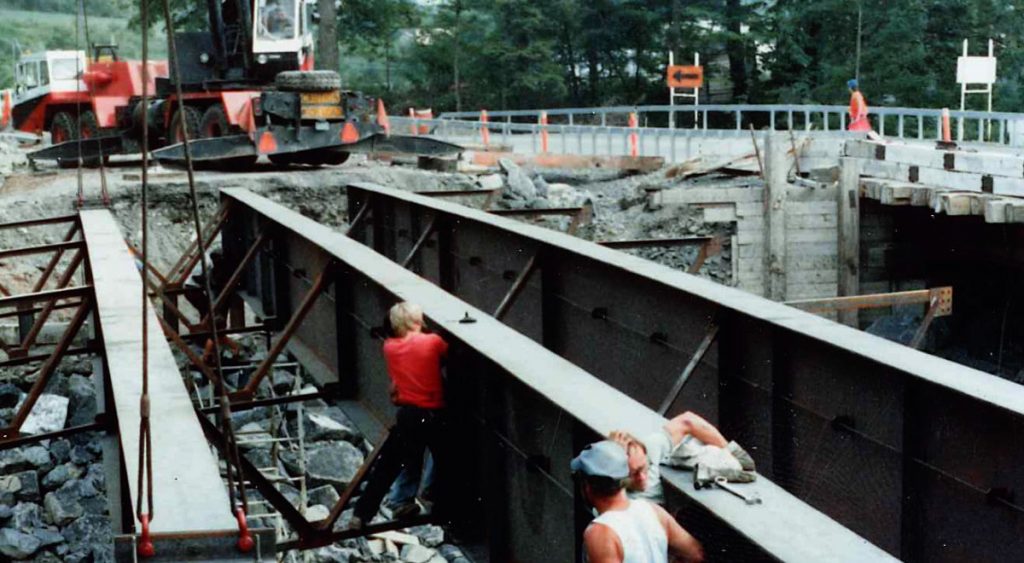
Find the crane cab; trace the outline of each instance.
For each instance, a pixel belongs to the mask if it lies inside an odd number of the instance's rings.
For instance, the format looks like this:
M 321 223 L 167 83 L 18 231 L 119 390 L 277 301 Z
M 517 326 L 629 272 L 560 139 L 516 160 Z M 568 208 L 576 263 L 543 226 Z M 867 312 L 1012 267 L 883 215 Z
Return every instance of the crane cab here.
M 21 56 L 15 68 L 15 77 L 14 100 L 15 104 L 55 92 L 74 92 L 83 91 L 87 89 L 80 79 L 81 74 L 86 68 L 86 57 L 84 51 L 74 51 L 56 50 Z
M 14 128 L 29 133 L 38 134 L 51 129 L 55 117 L 63 112 L 74 116 L 78 107 L 89 104 L 88 88 L 81 78 L 87 67 L 85 51 L 63 50 L 53 50 L 22 56 L 15 65 L 15 85 L 13 89 L 11 119 Z
M 256 0 L 254 8 L 253 23 L 253 54 L 256 65 L 256 73 L 272 78 L 277 72 L 295 70 L 311 70 L 313 38 L 312 27 L 312 5 L 310 0 Z

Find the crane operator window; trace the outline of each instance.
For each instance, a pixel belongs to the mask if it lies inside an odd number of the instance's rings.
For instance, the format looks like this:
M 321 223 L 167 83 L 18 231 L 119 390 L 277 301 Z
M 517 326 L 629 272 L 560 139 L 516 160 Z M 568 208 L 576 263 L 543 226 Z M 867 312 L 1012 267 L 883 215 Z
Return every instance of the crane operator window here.
M 259 37 L 263 39 L 294 39 L 297 33 L 296 16 L 296 0 L 263 0 L 259 6 L 258 29 Z
M 53 59 L 50 74 L 54 80 L 74 80 L 79 77 L 81 71 L 79 61 L 73 58 L 65 58 L 61 59 Z

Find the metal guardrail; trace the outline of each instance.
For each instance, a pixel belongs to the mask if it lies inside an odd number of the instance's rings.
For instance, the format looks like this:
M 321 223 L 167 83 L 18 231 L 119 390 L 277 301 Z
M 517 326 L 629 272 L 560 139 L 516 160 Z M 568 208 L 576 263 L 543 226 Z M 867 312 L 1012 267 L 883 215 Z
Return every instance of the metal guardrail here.
M 636 136 L 636 156 L 662 156 L 671 161 L 693 157 L 686 149 L 691 143 L 718 139 L 741 140 L 750 143 L 750 132 L 745 130 L 725 129 L 696 130 L 679 128 L 649 127 L 634 128 L 610 125 L 556 124 L 543 125 L 508 121 L 483 123 L 476 121 L 445 119 L 422 119 L 391 116 L 392 130 L 401 134 L 414 134 L 425 129 L 429 131 L 429 135 L 459 143 L 482 143 L 481 130 L 485 128 L 491 133 L 491 145 L 506 147 L 515 152 L 613 156 L 631 154 L 631 134 Z M 825 132 L 818 131 L 815 135 L 841 138 L 852 137 L 853 133 L 837 130 Z M 745 143 L 743 151 L 753 150 Z
M 753 105 L 710 104 L 697 106 L 681 106 L 657 105 L 517 110 L 488 112 L 488 118 L 510 124 L 516 121 L 539 123 L 542 114 L 564 120 L 567 125 L 591 124 L 604 127 L 626 122 L 629 113 L 636 113 L 641 130 L 654 124 L 666 128 L 670 120 L 682 120 L 682 124 L 674 129 L 686 128 L 704 131 L 728 129 L 740 131 L 750 124 L 774 130 L 841 131 L 846 129 L 848 107 L 838 105 L 787 105 L 783 104 Z M 974 140 L 1019 146 L 1024 135 L 1024 114 L 1008 112 L 959 111 L 950 110 L 955 136 L 960 140 Z M 868 117 L 878 134 L 901 138 L 932 139 L 941 136 L 941 109 L 889 107 L 872 107 Z M 481 113 L 477 112 L 449 112 L 440 114 L 439 119 L 451 121 L 479 121 Z

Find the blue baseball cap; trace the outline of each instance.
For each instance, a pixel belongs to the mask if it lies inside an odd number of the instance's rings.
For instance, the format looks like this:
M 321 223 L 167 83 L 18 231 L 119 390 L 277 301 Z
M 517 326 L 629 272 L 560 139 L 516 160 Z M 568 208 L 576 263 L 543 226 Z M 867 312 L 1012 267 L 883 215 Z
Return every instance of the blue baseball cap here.
M 852 79 L 848 80 L 847 85 L 849 89 L 854 89 L 858 88 L 858 81 L 855 79 Z
M 617 443 L 609 440 L 605 440 L 587 445 L 572 461 L 570 465 L 571 470 L 575 473 L 579 472 L 589 476 L 606 477 L 614 479 L 626 479 L 629 475 L 628 458 L 625 449 Z

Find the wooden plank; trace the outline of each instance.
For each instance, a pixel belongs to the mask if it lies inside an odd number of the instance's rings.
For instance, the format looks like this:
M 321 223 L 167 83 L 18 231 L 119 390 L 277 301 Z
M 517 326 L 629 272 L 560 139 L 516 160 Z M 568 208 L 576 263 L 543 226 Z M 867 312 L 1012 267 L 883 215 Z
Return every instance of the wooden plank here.
M 761 258 L 763 255 L 763 246 L 757 243 L 751 244 L 740 244 L 737 242 L 736 248 L 738 248 L 738 257 L 742 259 L 757 258 Z
M 931 193 L 938 188 L 924 187 L 914 187 L 912 191 L 911 200 L 911 205 L 918 207 L 927 207 L 930 205 Z
M 1018 202 L 1014 201 L 1008 208 L 1007 215 L 1007 222 L 1018 223 L 1024 223 L 1024 202 Z
M 475 152 L 466 154 L 468 159 L 472 164 L 480 166 L 495 167 L 501 159 L 508 159 L 519 165 L 547 168 L 597 168 L 631 170 L 642 172 L 653 172 L 663 167 L 666 161 L 663 157 L 647 156 L 632 157 L 624 156 L 602 156 L 559 154 L 546 154 L 528 155 L 520 153 L 506 152 Z
M 951 216 L 966 216 L 972 214 L 972 200 L 975 196 L 973 194 L 961 193 L 943 193 L 939 195 L 940 208 L 942 212 Z
M 997 198 L 991 199 L 985 201 L 983 214 L 987 223 L 1006 223 L 1008 217 L 1012 211 L 1012 205 L 1010 201 L 1006 199 Z M 1011 212 L 1007 213 L 1007 207 L 1011 207 Z
M 787 241 L 791 243 L 818 243 L 835 244 L 837 240 L 837 227 L 830 227 L 819 229 L 790 229 L 787 233 Z
M 787 289 L 794 299 L 801 299 L 818 298 L 833 297 L 837 296 L 837 283 L 827 282 L 825 283 L 791 283 Z
M 748 244 L 763 244 L 765 233 L 762 229 L 753 229 L 751 230 L 742 230 L 738 231 L 737 236 L 738 243 L 741 245 Z
M 818 269 L 820 270 L 808 269 L 810 270 L 792 270 L 787 272 L 787 279 L 791 285 L 812 284 L 836 284 L 838 280 L 838 274 L 835 269 L 829 270 Z
M 738 217 L 761 217 L 764 213 L 764 206 L 761 200 L 751 203 L 737 203 L 735 207 L 736 213 Z
M 983 192 L 983 174 L 955 172 L 931 168 L 919 168 L 917 171 L 916 183 L 964 191 Z
M 148 327 L 148 348 L 155 515 L 151 528 L 154 533 L 207 532 L 233 530 L 237 533 L 237 523 L 231 516 L 227 492 L 221 478 L 217 460 L 212 454 L 173 356 L 156 317 L 156 308 L 150 305 L 145 321 Z M 134 260 L 126 245 L 124 235 L 108 210 L 87 210 L 80 213 L 83 234 L 86 241 L 113 398 L 132 507 L 142 492 L 137 489 L 142 353 L 142 281 Z
M 789 244 L 787 249 L 789 253 L 804 256 L 838 256 L 837 247 L 838 239 L 838 235 L 831 240 L 827 241 L 801 242 L 796 242 Z
M 836 289 L 838 296 L 850 296 L 859 294 L 860 248 L 859 236 L 860 232 L 859 220 L 860 216 L 860 177 L 865 166 L 872 163 L 858 159 L 842 158 L 840 166 L 840 176 L 837 203 L 839 212 L 838 231 L 837 237 L 839 274 Z M 857 327 L 857 311 L 843 311 L 838 316 L 838 322 Z
M 838 260 L 838 256 L 834 253 L 830 255 L 825 254 L 817 255 L 796 255 L 791 253 L 787 258 L 786 266 L 790 271 L 803 270 L 826 270 L 834 272 L 837 268 Z
M 678 187 L 659 191 L 652 195 L 652 205 L 696 205 L 708 203 L 749 203 L 753 202 L 760 203 L 763 199 L 764 190 L 760 188 L 706 188 Z
M 809 215 L 826 214 L 837 215 L 837 205 L 834 197 L 832 200 L 828 201 L 799 202 L 791 204 L 787 203 L 787 217 L 791 217 L 801 215 Z
M 1020 179 L 1024 179 L 1024 156 L 1013 154 L 985 151 L 977 151 L 965 149 L 948 151 L 937 149 L 932 145 L 891 142 L 878 142 L 866 140 L 849 140 L 844 150 L 846 156 L 885 161 L 885 162 L 971 174 L 997 176 Z
M 1024 157 L 992 153 L 959 151 L 954 155 L 954 170 L 958 171 L 979 173 L 1012 178 L 1024 178 Z
M 766 136 L 765 149 L 765 199 L 767 203 L 765 214 L 766 226 L 764 238 L 765 251 L 764 260 L 765 285 L 768 291 L 767 295 L 770 300 L 781 301 L 785 299 L 787 288 L 785 263 L 786 259 L 786 243 L 787 239 L 786 210 L 788 190 L 788 179 L 789 161 L 787 157 L 787 145 L 779 135 L 770 134 Z
M 1024 179 L 1014 178 L 1010 178 L 999 176 L 991 176 L 992 192 L 997 195 L 1009 196 L 1024 197 Z
M 862 175 L 878 178 L 905 181 L 910 181 L 910 174 L 911 166 L 902 164 L 881 161 L 862 159 L 858 159 L 863 170 Z
M 838 224 L 838 215 L 834 213 L 798 214 L 791 214 L 787 208 L 787 224 L 791 230 L 802 229 L 813 229 L 830 228 L 834 230 Z

